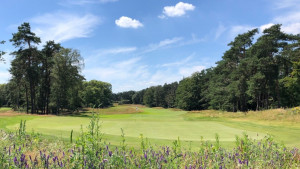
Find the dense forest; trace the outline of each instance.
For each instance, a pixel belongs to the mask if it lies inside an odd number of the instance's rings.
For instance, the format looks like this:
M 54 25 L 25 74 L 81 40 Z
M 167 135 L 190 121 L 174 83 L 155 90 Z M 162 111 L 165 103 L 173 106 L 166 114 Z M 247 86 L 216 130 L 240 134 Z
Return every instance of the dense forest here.
M 90 81 L 85 81 L 85 79 L 81 73 L 84 63 L 79 51 L 72 49 L 63 47 L 59 44 L 52 41 L 46 42 L 42 49 L 38 49 L 38 45 L 41 43 L 41 39 L 31 32 L 31 28 L 29 23 L 24 23 L 18 27 L 18 32 L 13 34 L 12 39 L 9 40 L 15 47 L 15 51 L 10 54 L 14 56 L 14 58 L 11 63 L 11 67 L 9 71 L 12 76 L 9 83 L 0 85 L 0 106 L 10 106 L 16 110 L 20 110 L 32 113 L 47 114 L 58 114 L 64 111 L 74 111 L 80 108 L 89 106 L 96 107 L 106 107 L 112 105 L 112 86 L 108 83 L 94 80 Z M 5 52 L 1 52 L 2 56 Z
M 29 23 L 23 23 L 13 35 L 10 40 L 15 47 L 15 51 L 11 53 L 14 57 L 11 63 L 10 72 L 12 76 L 8 84 L 0 84 L 0 106 L 9 106 L 17 110 L 23 110 L 29 113 L 58 114 L 63 111 L 74 111 L 84 107 L 106 107 L 112 105 L 113 100 L 123 104 L 142 104 L 152 107 L 178 108 L 188 110 L 216 109 L 230 111 L 240 111 L 257 110 L 281 107 L 291 107 L 300 105 L 300 35 L 287 34 L 281 31 L 281 24 L 274 25 L 259 34 L 258 29 L 254 29 L 239 35 L 233 41 L 228 44 L 229 48 L 224 54 L 220 61 L 216 63 L 216 67 L 206 69 L 200 72 L 196 72 L 189 77 L 183 79 L 179 82 L 150 87 L 139 91 L 129 91 L 113 94 L 111 84 L 95 80 L 86 81 L 81 73 L 84 63 L 79 51 L 64 47 L 53 41 L 46 42 L 42 49 L 37 49 L 41 41 L 31 30 Z M 0 50 L 0 61 L 2 61 L 4 52 Z
M 170 84 L 155 86 L 136 92 L 132 91 L 118 93 L 113 96 L 114 100 L 124 103 L 144 104 L 151 107 L 159 106 L 167 108 L 172 107 L 177 107 L 186 110 L 216 109 L 236 112 L 237 111 L 257 110 L 281 107 L 291 107 L 300 105 L 300 35 L 295 35 L 287 34 L 281 31 L 281 25 L 278 24 L 264 30 L 260 35 L 258 29 L 254 29 L 239 35 L 233 41 L 228 44 L 229 48 L 224 54 L 221 60 L 217 62 L 215 67 L 204 70 L 200 72 L 196 72 L 189 77 L 182 79 L 179 83 L 175 82 Z

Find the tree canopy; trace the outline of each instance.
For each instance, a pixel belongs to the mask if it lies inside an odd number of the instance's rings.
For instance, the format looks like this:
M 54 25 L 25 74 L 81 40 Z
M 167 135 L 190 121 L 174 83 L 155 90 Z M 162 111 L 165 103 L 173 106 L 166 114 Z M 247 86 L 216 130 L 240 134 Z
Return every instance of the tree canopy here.
M 266 109 L 280 107 L 291 107 L 300 105 L 300 83 L 299 79 L 300 45 L 300 35 L 295 35 L 287 34 L 281 31 L 281 25 L 278 24 L 266 29 L 262 32 L 261 36 L 254 41 L 255 37 L 258 33 L 258 29 L 251 30 L 243 34 L 239 34 L 233 41 L 228 44 L 229 48 L 223 55 L 221 60 L 216 63 L 216 67 L 207 69 L 201 72 L 197 72 L 186 78 L 182 79 L 176 87 L 174 85 L 175 92 L 173 92 L 172 97 L 164 97 L 168 93 L 168 89 L 160 86 L 153 86 L 138 92 L 134 95 L 133 99 L 135 103 L 142 103 L 148 106 L 175 107 L 187 110 L 216 109 L 231 111 L 242 111 Z M 172 106 L 166 106 L 166 102 L 172 103 Z
M 64 111 L 75 111 L 84 106 L 96 105 L 102 107 L 111 105 L 111 86 L 109 83 L 97 81 L 85 82 L 85 78 L 81 75 L 81 71 L 84 65 L 84 62 L 78 50 L 63 47 L 59 44 L 52 41 L 46 42 L 42 49 L 38 49 L 38 45 L 41 43 L 41 39 L 35 35 L 32 31 L 29 23 L 23 23 L 18 28 L 18 32 L 13 34 L 11 41 L 17 50 L 11 53 L 14 57 L 11 64 L 10 72 L 12 76 L 8 84 L 2 84 L 0 87 L 0 106 L 9 106 L 19 110 L 25 110 L 29 113 L 51 114 L 59 114 Z

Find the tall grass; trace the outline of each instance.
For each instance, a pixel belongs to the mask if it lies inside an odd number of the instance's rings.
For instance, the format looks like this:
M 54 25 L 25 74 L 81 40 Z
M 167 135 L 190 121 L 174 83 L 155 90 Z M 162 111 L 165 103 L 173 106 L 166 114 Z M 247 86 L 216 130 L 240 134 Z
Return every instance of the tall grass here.
M 210 119 L 217 118 L 240 119 L 243 120 L 256 120 L 265 121 L 286 122 L 300 122 L 300 107 L 294 107 L 296 108 L 288 109 L 281 109 L 283 108 L 278 109 L 274 109 L 258 111 L 240 112 L 229 112 L 212 110 L 194 111 L 189 112 L 186 116 L 186 118 L 191 120 L 194 118 L 212 118 Z

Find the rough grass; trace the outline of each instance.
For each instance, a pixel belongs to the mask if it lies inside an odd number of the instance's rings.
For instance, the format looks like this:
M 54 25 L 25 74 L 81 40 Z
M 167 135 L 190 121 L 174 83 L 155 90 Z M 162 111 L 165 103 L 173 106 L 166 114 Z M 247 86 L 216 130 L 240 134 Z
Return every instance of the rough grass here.
M 272 121 L 283 122 L 281 121 L 288 122 L 293 122 L 297 123 L 300 122 L 300 114 L 292 110 L 294 109 L 272 109 L 268 110 L 259 111 L 239 112 L 235 112 L 237 113 L 229 112 L 212 110 L 194 111 L 189 112 L 189 115 L 193 114 L 194 116 L 192 117 L 203 117 L 218 118 L 222 117 L 223 118 L 234 118 L 243 119 L 263 121 Z
M 11 108 L 5 107 L 0 107 L 0 113 L 3 113 L 8 111 L 12 109 Z
M 287 146 L 295 146 L 300 147 L 300 118 L 299 107 L 291 109 L 274 109 L 259 111 L 250 111 L 246 113 L 240 112 L 235 113 L 231 112 L 218 111 L 214 110 L 194 111 L 188 113 L 184 115 L 185 120 L 194 121 L 213 121 L 229 126 L 236 128 L 242 128 L 249 131 L 253 131 L 270 134 L 274 136 L 275 140 L 284 142 Z

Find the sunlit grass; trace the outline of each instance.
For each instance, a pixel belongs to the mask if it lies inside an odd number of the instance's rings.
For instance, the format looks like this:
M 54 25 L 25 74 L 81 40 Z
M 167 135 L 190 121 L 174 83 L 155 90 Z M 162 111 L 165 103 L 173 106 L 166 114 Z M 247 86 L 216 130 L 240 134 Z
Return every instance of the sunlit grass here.
M 6 112 L 12 109 L 8 107 L 0 107 L 0 113 Z
M 291 109 L 274 109 L 258 111 L 250 111 L 245 113 L 243 112 L 229 112 L 212 110 L 196 111 L 190 112 L 184 115 L 185 119 L 191 121 L 213 121 L 224 124 L 224 125 L 229 126 L 236 128 L 242 128 L 249 131 L 253 131 L 270 134 L 274 136 L 275 140 L 284 142 L 287 146 L 295 146 L 300 147 L 300 113 L 295 113 L 294 109 L 298 108 Z
M 282 141 L 289 146 L 300 146 L 300 126 L 297 122 L 298 114 L 292 114 L 290 109 L 286 110 L 282 109 L 277 109 L 262 111 L 245 113 L 241 112 L 236 113 L 211 110 L 187 112 L 175 109 L 151 108 L 147 108 L 143 106 L 135 105 L 120 105 L 109 108 L 101 109 L 94 109 L 90 108 L 73 116 L 37 116 L 33 115 L 29 116 L 0 116 L 0 128 L 8 128 L 13 130 L 18 127 L 17 123 L 22 119 L 27 119 L 27 123 L 28 131 L 33 131 L 38 132 L 48 136 L 53 136 L 63 139 L 68 139 L 72 129 L 75 136 L 79 133 L 81 126 L 86 127 L 88 123 L 90 115 L 94 112 L 100 115 L 100 120 L 102 123 L 102 131 L 107 142 L 109 142 L 114 145 L 119 145 L 121 138 L 121 128 L 123 128 L 128 139 L 128 144 L 134 146 L 138 143 L 138 139 L 141 134 L 150 139 L 153 144 L 162 145 L 166 145 L 179 137 L 187 147 L 190 143 L 196 149 L 202 136 L 206 140 L 213 141 L 216 133 L 220 134 L 220 143 L 226 147 L 233 147 L 235 136 L 237 135 L 241 136 L 243 132 L 247 132 L 249 136 L 254 139 L 259 139 L 263 137 L 268 133 L 274 136 L 275 140 Z

